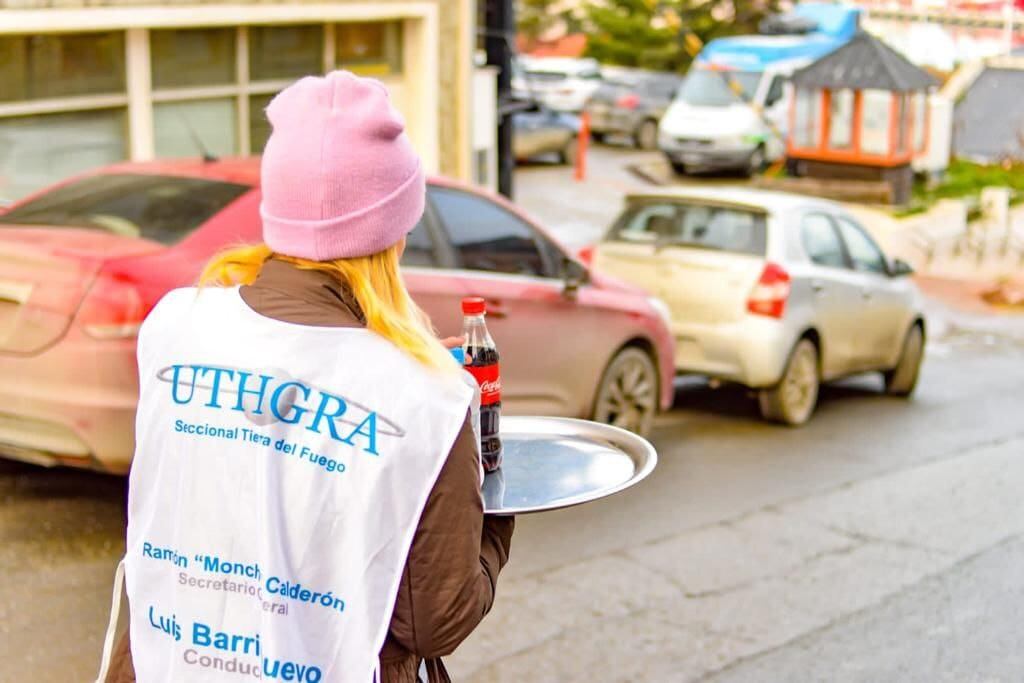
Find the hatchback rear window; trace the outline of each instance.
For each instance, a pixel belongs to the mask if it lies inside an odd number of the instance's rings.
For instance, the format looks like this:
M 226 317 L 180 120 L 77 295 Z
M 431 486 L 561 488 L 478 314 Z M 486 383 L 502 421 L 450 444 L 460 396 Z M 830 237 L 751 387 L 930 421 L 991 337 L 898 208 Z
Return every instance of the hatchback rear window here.
M 755 255 L 764 255 L 766 248 L 766 219 L 763 213 L 740 208 L 709 205 L 654 201 L 635 204 L 627 208 L 613 227 L 607 238 L 612 241 L 648 243 L 655 243 L 661 246 L 679 246 Z
M 565 80 L 570 76 L 566 73 L 549 71 L 527 71 L 527 77 L 531 80 L 538 82 L 557 82 Z
M 182 239 L 251 188 L 245 185 L 207 179 L 143 174 L 102 174 L 88 177 L 66 184 L 14 208 L 0 216 L 0 225 L 38 225 L 95 229 L 130 237 L 139 237 L 165 244 L 172 244 Z

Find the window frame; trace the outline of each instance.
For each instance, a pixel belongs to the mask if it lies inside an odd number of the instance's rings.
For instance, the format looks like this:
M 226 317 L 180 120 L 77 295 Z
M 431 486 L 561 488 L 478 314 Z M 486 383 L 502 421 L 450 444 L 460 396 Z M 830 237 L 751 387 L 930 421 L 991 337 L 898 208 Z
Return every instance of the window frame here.
M 820 209 L 815 208 L 801 212 L 799 222 L 796 226 L 802 251 L 810 263 L 817 267 L 828 268 L 835 270 L 856 271 L 846 243 L 839 229 L 837 217 L 833 214 Z M 822 217 L 828 222 L 829 228 L 838 243 L 842 257 L 843 265 L 836 265 L 824 263 L 817 261 L 808 248 L 806 235 L 807 231 L 806 220 L 812 217 Z
M 428 184 L 427 195 L 428 210 L 441 240 L 434 243 L 440 254 L 438 269 L 454 270 L 490 276 L 556 280 L 561 279 L 561 266 L 556 264 L 556 255 L 568 258 L 535 224 L 497 202 L 480 193 L 465 188 L 454 186 Z M 454 245 L 449 228 L 434 200 L 437 191 L 458 193 L 489 204 L 525 226 L 530 234 L 531 240 L 539 253 L 544 274 L 512 273 L 468 267 L 463 261 L 458 248 Z
M 429 184 L 428 187 L 428 198 L 425 204 L 424 214 L 421 219 L 426 233 L 431 243 L 431 249 L 433 261 L 433 265 L 405 264 L 400 265 L 403 269 L 438 270 L 454 269 L 456 263 L 454 250 L 448 241 L 446 233 L 441 223 L 440 218 L 429 198 Z
M 886 253 L 878 244 L 870 233 L 856 220 L 847 214 L 841 213 L 833 213 L 833 221 L 847 255 L 851 270 L 858 273 L 888 277 L 892 276 L 892 266 Z M 844 222 L 852 229 L 860 233 L 877 252 L 881 258 L 883 268 L 882 272 L 859 268 L 854 257 L 842 228 Z

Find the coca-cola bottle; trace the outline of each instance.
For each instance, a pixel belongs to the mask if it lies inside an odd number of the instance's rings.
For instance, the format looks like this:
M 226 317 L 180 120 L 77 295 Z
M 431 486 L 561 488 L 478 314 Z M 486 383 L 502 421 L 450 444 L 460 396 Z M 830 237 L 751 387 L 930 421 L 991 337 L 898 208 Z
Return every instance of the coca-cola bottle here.
M 499 425 L 501 406 L 501 384 L 499 366 L 499 354 L 485 323 L 486 303 L 482 298 L 472 297 L 463 299 L 462 306 L 464 317 L 463 336 L 464 368 L 473 375 L 480 387 L 481 393 L 480 419 L 481 439 L 481 456 L 484 469 L 488 472 L 495 471 L 502 465 L 502 444 L 499 432 Z

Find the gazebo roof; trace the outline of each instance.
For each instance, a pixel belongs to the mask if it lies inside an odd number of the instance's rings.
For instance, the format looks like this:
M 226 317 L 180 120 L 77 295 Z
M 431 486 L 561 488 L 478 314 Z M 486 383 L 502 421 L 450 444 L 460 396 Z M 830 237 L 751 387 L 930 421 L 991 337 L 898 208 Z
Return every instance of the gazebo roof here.
M 792 81 L 798 86 L 834 89 L 846 88 L 853 89 L 876 89 L 900 92 L 924 90 L 938 85 L 937 81 L 927 72 L 912 63 L 885 43 L 866 32 L 861 31 L 848 42 L 794 73 Z

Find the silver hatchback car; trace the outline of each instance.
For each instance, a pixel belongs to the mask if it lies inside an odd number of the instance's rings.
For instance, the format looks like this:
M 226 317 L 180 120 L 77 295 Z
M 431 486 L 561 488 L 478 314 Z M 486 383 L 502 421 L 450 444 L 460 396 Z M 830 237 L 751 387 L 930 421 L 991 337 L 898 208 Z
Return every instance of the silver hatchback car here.
M 908 276 L 913 270 L 901 260 L 889 260 L 862 226 L 838 204 L 797 195 L 728 187 L 673 188 L 627 197 L 625 209 L 593 252 L 595 268 L 649 290 L 668 304 L 677 345 L 676 370 L 741 383 L 758 390 L 763 417 L 794 426 L 806 422 L 815 408 L 820 382 L 867 371 L 882 371 L 888 394 L 907 396 L 914 391 L 924 350 L 925 326 L 919 291 Z

